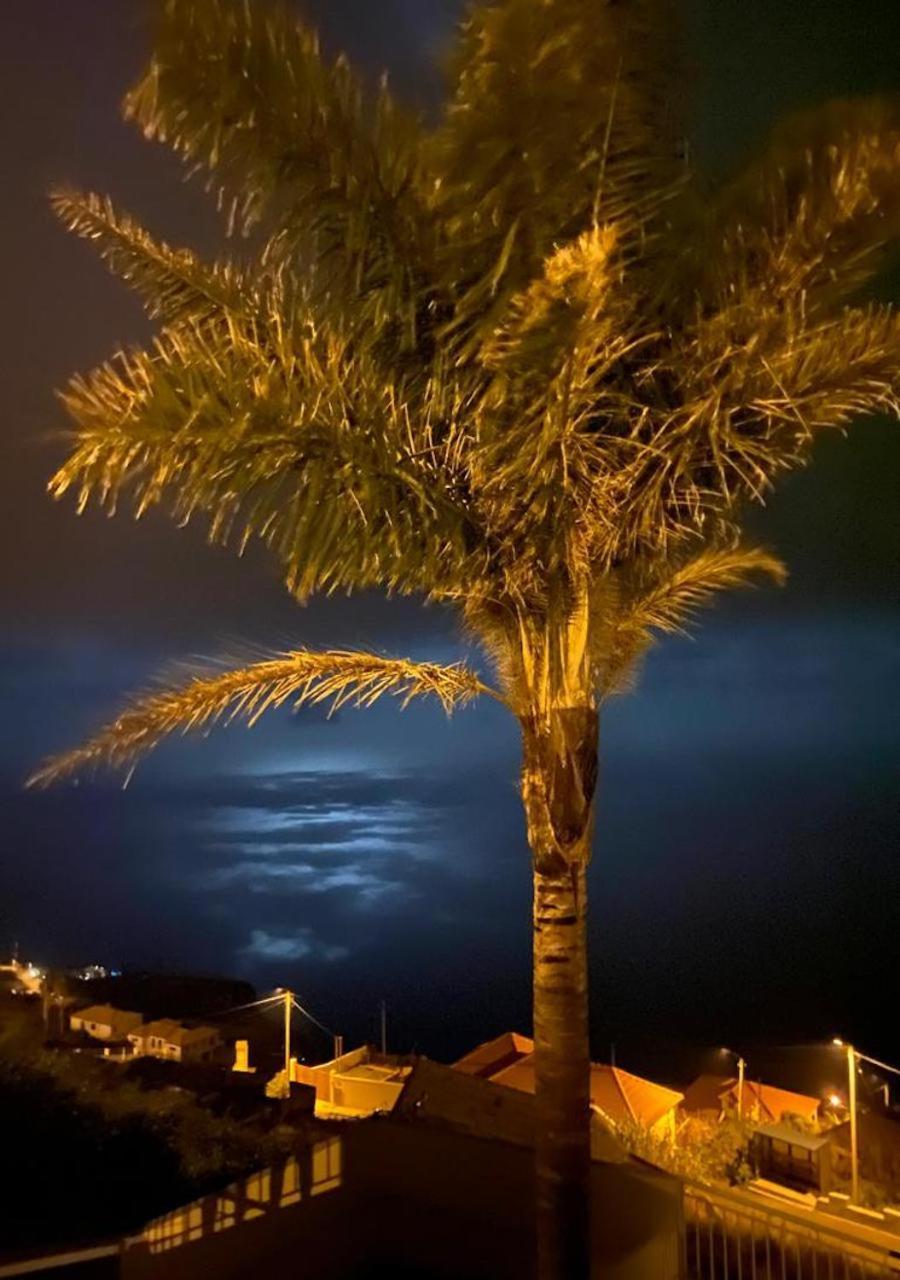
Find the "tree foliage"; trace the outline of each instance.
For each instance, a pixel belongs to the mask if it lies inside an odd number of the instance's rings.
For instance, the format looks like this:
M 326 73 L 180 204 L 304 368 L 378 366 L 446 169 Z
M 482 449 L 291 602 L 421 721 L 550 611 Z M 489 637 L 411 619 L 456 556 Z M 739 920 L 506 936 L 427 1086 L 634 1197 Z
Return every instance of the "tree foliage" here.
M 126 99 L 126 115 L 204 176 L 232 231 L 251 234 L 240 253 L 206 266 L 190 250 L 168 248 L 102 198 L 60 192 L 55 209 L 140 295 L 161 329 L 147 349 L 120 353 L 64 391 L 75 440 L 50 489 L 111 508 L 126 495 L 137 513 L 163 502 L 180 522 L 202 516 L 213 539 L 262 539 L 279 559 L 288 589 L 301 599 L 320 591 L 380 588 L 450 603 L 494 659 L 501 696 L 520 717 L 592 702 L 625 688 L 653 633 L 675 630 L 716 592 L 783 570 L 770 555 L 738 541 L 740 504 L 764 499 L 779 473 L 804 462 L 818 433 L 868 413 L 898 412 L 900 324 L 894 310 L 858 298 L 900 229 L 900 117 L 893 101 L 834 103 L 784 124 L 746 171 L 714 189 L 686 163 L 675 12 L 664 0 L 487 0 L 471 5 L 459 37 L 443 118 L 430 128 L 395 102 L 385 83 L 371 90 L 341 58 L 330 60 L 288 7 L 242 0 L 161 0 L 151 66 Z M 196 682 L 133 708 L 68 764 L 129 759 L 173 726 L 198 723 Z M 232 710 L 278 703 L 256 683 L 259 667 L 235 672 Z M 402 693 L 475 691 L 476 678 L 452 667 L 441 685 L 398 675 Z M 224 714 L 224 677 L 215 677 L 212 716 Z

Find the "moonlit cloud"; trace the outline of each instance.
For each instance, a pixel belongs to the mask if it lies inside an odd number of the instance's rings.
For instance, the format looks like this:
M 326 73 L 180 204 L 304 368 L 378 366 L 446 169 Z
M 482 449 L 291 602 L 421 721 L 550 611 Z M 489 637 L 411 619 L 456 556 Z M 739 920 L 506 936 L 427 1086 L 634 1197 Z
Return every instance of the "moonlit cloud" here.
M 323 944 L 316 939 L 311 930 L 301 929 L 291 934 L 275 935 L 261 929 L 253 929 L 250 940 L 241 950 L 241 954 L 257 961 L 272 962 L 294 961 L 312 956 L 330 963 L 344 959 L 349 955 L 349 949 L 343 946 Z

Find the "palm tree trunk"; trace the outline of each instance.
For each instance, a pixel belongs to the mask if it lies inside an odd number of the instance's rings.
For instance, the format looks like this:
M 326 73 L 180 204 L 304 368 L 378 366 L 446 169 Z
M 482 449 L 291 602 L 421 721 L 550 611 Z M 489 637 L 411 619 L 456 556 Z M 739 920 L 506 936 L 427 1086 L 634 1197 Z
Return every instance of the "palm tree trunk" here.
M 537 1124 L 536 1141 L 536 1215 L 539 1280 L 586 1280 L 589 1274 L 590 1072 L 586 946 L 586 872 L 590 854 L 597 769 L 597 713 L 591 706 L 555 710 L 548 722 L 523 721 L 524 764 L 522 789 L 534 866 L 534 1023 Z

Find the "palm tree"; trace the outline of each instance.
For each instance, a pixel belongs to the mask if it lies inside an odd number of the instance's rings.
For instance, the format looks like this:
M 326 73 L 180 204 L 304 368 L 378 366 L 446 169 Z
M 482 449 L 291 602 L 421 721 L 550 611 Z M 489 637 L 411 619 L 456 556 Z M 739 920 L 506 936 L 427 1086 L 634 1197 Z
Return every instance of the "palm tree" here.
M 213 540 L 262 539 L 276 557 L 293 596 L 376 587 L 450 605 L 492 660 L 494 684 L 461 662 L 447 667 L 363 653 L 292 651 L 235 670 L 215 669 L 140 697 L 85 745 L 46 764 L 38 784 L 102 763 L 127 767 L 167 735 L 305 702 L 368 705 L 384 695 L 436 697 L 448 712 L 481 694 L 500 700 L 519 721 L 523 746 L 522 795 L 533 862 L 539 1275 L 574 1280 L 588 1273 L 589 1063 L 585 926 L 601 703 L 627 686 L 654 633 L 674 632 L 715 593 L 783 570 L 767 552 L 741 544 L 734 519 L 742 501 L 761 501 L 778 473 L 803 461 L 817 432 L 870 412 L 897 411 L 900 325 L 890 308 L 852 303 L 900 226 L 900 133 L 896 104 L 845 102 L 788 122 L 747 172 L 713 190 L 689 172 L 675 103 L 679 68 L 669 11 L 663 0 L 487 0 L 472 7 L 462 28 L 447 108 L 434 128 L 399 108 L 385 85 L 370 94 L 342 58 L 330 63 L 288 10 L 230 0 L 163 0 L 150 68 L 125 101 L 126 115 L 204 174 L 232 229 L 248 235 L 241 253 L 210 265 L 156 240 L 103 198 L 64 191 L 53 197 L 58 214 L 142 295 L 161 332 L 148 349 L 125 352 L 69 386 L 62 398 L 75 424 L 74 446 L 49 488 L 112 508 L 128 492 L 138 513 L 164 502 L 178 521 L 205 518 Z

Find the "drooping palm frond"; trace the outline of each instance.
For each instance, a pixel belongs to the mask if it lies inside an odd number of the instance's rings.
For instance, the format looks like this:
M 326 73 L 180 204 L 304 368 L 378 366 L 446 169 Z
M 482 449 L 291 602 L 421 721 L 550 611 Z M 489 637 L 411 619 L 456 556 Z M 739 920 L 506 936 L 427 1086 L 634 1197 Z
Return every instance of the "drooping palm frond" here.
M 323 59 L 317 39 L 284 4 L 222 0 L 164 0 L 160 6 L 152 64 L 126 100 L 126 112 L 148 136 L 169 144 L 195 169 L 208 171 L 210 183 L 228 207 L 230 221 L 247 229 L 266 216 L 272 235 L 270 255 L 298 254 L 306 270 L 315 267 L 321 288 L 351 295 L 370 323 L 381 326 L 401 318 L 411 342 L 428 228 L 420 206 L 420 128 L 414 119 L 398 109 L 384 85 L 372 102 L 343 57 L 330 64 Z
M 654 578 L 625 606 L 618 625 L 627 631 L 636 627 L 649 632 L 672 633 L 683 632 L 699 611 L 718 593 L 744 586 L 755 576 L 767 577 L 780 586 L 786 581 L 787 571 L 782 561 L 764 549 L 740 546 L 704 549 L 700 554 L 666 571 L 658 578 Z
M 617 222 L 635 236 L 649 224 L 683 176 L 675 27 L 671 5 L 664 0 L 489 0 L 471 7 L 454 66 L 455 85 L 444 123 L 435 140 L 436 207 L 444 228 L 446 268 L 458 301 L 453 326 L 462 330 L 491 321 L 496 297 L 524 287 L 541 269 L 543 259 L 555 245 L 576 236 L 593 222 Z
M 92 193 L 84 194 L 69 190 L 59 190 L 51 195 L 52 207 L 66 226 L 77 235 L 95 243 L 101 256 L 113 272 L 125 280 L 142 298 L 149 316 L 168 324 L 188 321 L 227 320 L 228 315 L 241 316 L 253 315 L 258 305 L 250 285 L 241 271 L 227 263 L 206 265 L 189 249 L 171 247 L 164 242 L 156 241 L 129 215 L 117 212 L 109 199 Z
M 740 545 L 719 547 L 712 545 L 687 560 L 658 562 L 640 575 L 629 593 L 621 595 L 611 624 L 601 636 L 602 646 L 596 656 L 599 689 L 603 697 L 622 692 L 629 687 L 636 666 L 653 641 L 654 634 L 683 634 L 699 612 L 720 593 L 749 585 L 758 577 L 768 578 L 779 586 L 786 581 L 787 571 L 783 563 L 764 549 Z
M 707 203 L 707 230 L 696 237 L 689 253 L 699 265 L 700 290 L 704 297 L 732 301 L 750 288 L 763 290 L 772 301 L 800 299 L 810 315 L 832 306 L 867 282 L 883 263 L 886 250 L 900 237 L 900 95 L 893 97 L 837 101 L 799 114 L 778 125 L 763 155 Z
M 171 734 L 202 731 L 243 718 L 251 727 L 264 713 L 288 704 L 294 708 L 329 703 L 331 712 L 347 704 L 366 708 L 386 694 L 398 698 L 403 708 L 416 697 L 435 696 L 447 714 L 482 694 L 500 697 L 462 663 L 447 666 L 355 652 L 297 650 L 238 669 L 197 674 L 185 682 L 139 697 L 115 720 L 81 746 L 47 761 L 29 780 L 29 785 L 43 788 L 63 778 L 100 767 L 129 768 Z

